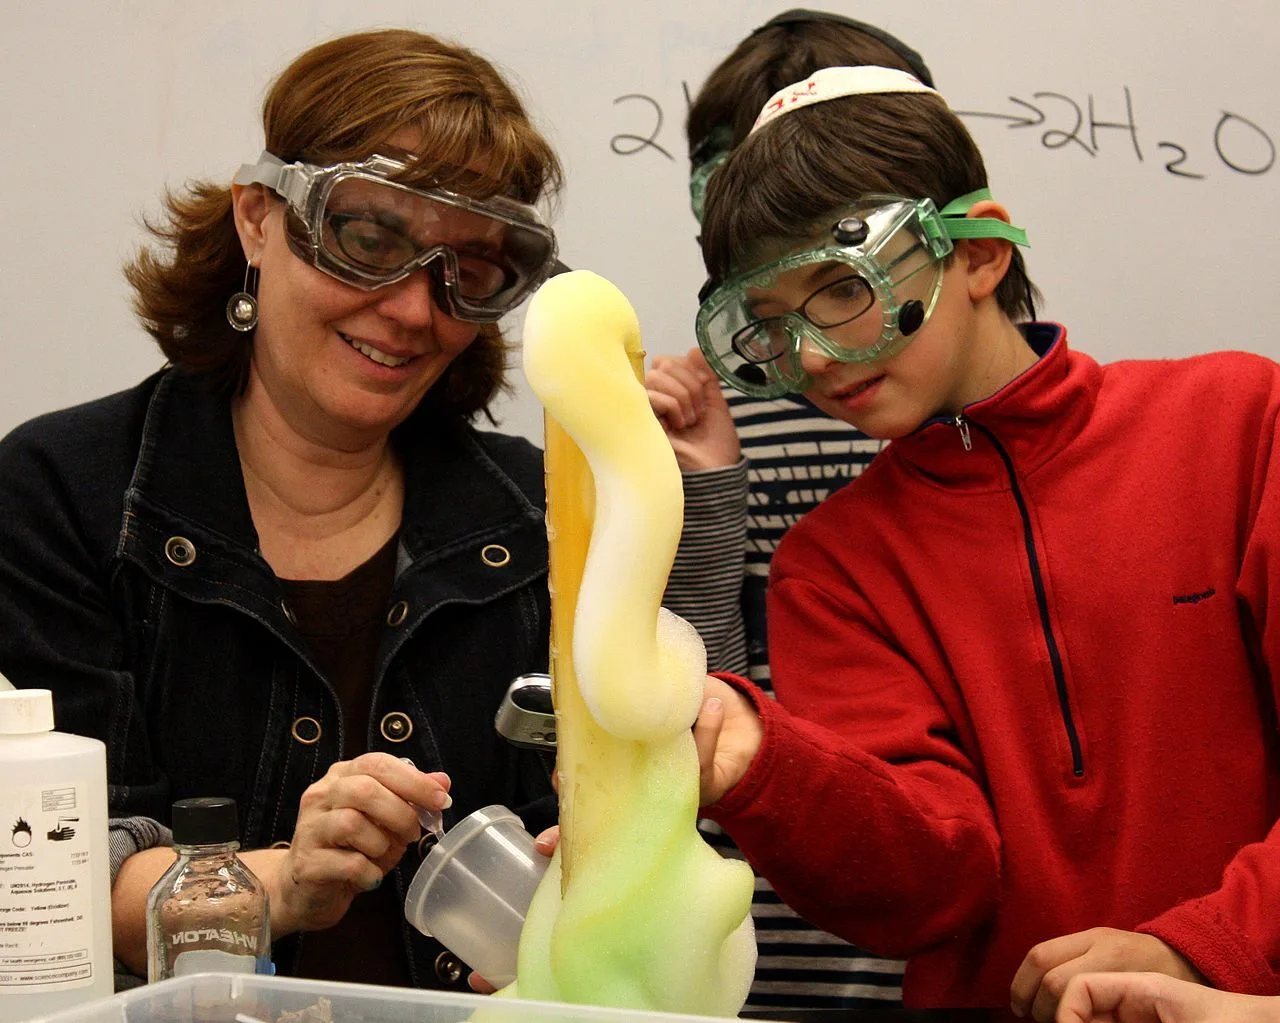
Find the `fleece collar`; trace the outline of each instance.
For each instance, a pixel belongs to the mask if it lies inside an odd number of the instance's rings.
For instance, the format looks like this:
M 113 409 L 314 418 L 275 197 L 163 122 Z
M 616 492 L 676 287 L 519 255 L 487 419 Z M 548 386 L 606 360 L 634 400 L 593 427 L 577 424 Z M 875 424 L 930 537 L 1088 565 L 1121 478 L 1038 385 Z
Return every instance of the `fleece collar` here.
M 894 441 L 887 449 L 919 473 L 943 484 L 983 487 L 1009 484 L 1005 454 L 1020 474 L 1031 473 L 1068 446 L 1080 435 L 1092 415 L 1102 380 L 1102 369 L 1093 358 L 1068 349 L 1065 327 L 1049 323 L 1031 323 L 1020 328 L 1040 357 L 1037 362 L 990 397 L 966 406 L 958 419 L 941 417 L 929 421 L 910 436 Z M 966 450 L 964 440 L 967 433 L 971 449 Z

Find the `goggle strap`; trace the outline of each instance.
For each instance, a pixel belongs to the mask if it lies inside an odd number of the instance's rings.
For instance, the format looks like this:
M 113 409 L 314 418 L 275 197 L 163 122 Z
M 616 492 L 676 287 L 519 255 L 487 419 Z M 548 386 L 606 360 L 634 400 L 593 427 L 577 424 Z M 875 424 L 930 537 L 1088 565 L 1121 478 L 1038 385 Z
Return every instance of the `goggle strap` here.
M 278 157 L 268 151 L 264 150 L 255 164 L 244 163 L 232 179 L 234 184 L 242 185 L 261 184 L 274 189 L 279 180 L 284 164 Z
M 940 212 L 948 236 L 953 240 L 981 238 L 999 238 L 1027 248 L 1029 243 L 1025 230 L 993 217 L 967 217 L 969 210 L 979 202 L 993 199 L 989 188 L 982 188 L 957 198 L 945 206 Z
M 304 202 L 310 185 L 311 175 L 304 165 L 298 163 L 286 164 L 273 154 L 264 150 L 257 164 L 243 164 L 233 179 L 233 183 L 241 185 L 262 184 L 286 200 L 301 217 Z

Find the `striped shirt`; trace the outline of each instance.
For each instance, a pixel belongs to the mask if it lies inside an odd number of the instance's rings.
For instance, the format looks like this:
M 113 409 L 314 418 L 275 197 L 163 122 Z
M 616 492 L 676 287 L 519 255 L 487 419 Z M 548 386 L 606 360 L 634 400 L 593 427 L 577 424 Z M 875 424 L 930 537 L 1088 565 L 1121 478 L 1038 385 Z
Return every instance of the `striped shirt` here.
M 684 529 L 663 602 L 696 627 L 706 643 L 709 669 L 745 675 L 771 693 L 765 617 L 765 594 L 770 560 L 785 531 L 829 494 L 859 474 L 882 444 L 821 413 L 803 398 L 758 399 L 725 390 L 742 446 L 743 459 L 735 466 L 684 474 L 685 508 Z M 780 900 L 767 881 L 757 876 L 752 908 L 759 955 L 754 982 L 747 1000 L 749 1007 L 778 1009 L 866 1007 L 900 1002 L 903 962 L 874 957 L 804 921 Z M 705 838 L 726 856 L 742 856 L 712 821 L 698 824 Z

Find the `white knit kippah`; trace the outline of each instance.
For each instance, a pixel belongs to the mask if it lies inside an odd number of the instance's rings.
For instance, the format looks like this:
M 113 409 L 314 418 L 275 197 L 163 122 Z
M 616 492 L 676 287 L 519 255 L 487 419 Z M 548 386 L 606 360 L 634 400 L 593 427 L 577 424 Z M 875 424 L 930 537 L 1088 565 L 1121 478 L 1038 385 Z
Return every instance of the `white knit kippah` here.
M 850 95 L 923 92 L 938 95 L 935 91 L 904 70 L 875 66 L 824 68 L 803 80 L 780 90 L 770 98 L 753 124 L 751 132 L 757 131 L 764 125 L 790 111 L 806 106 Z

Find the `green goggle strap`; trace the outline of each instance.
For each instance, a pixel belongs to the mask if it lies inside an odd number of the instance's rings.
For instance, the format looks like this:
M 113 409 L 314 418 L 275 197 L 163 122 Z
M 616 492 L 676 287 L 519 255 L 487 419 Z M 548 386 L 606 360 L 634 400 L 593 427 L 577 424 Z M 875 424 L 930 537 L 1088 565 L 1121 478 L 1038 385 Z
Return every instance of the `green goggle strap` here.
M 711 177 L 726 161 L 730 155 L 728 149 L 715 154 L 692 171 L 689 182 L 691 207 L 696 220 L 701 224 L 705 208 L 705 200 L 707 187 Z
M 697 221 L 701 224 L 705 203 L 705 194 L 710 177 L 728 158 L 733 148 L 733 129 L 726 125 L 718 125 L 694 147 L 690 154 L 691 171 L 689 184 L 692 210 Z
M 992 217 L 967 217 L 969 210 L 979 202 L 993 199 L 989 188 L 983 188 L 962 196 L 947 204 L 940 212 L 948 236 L 953 240 L 976 238 L 999 238 L 1024 247 L 1030 246 L 1025 230 Z

